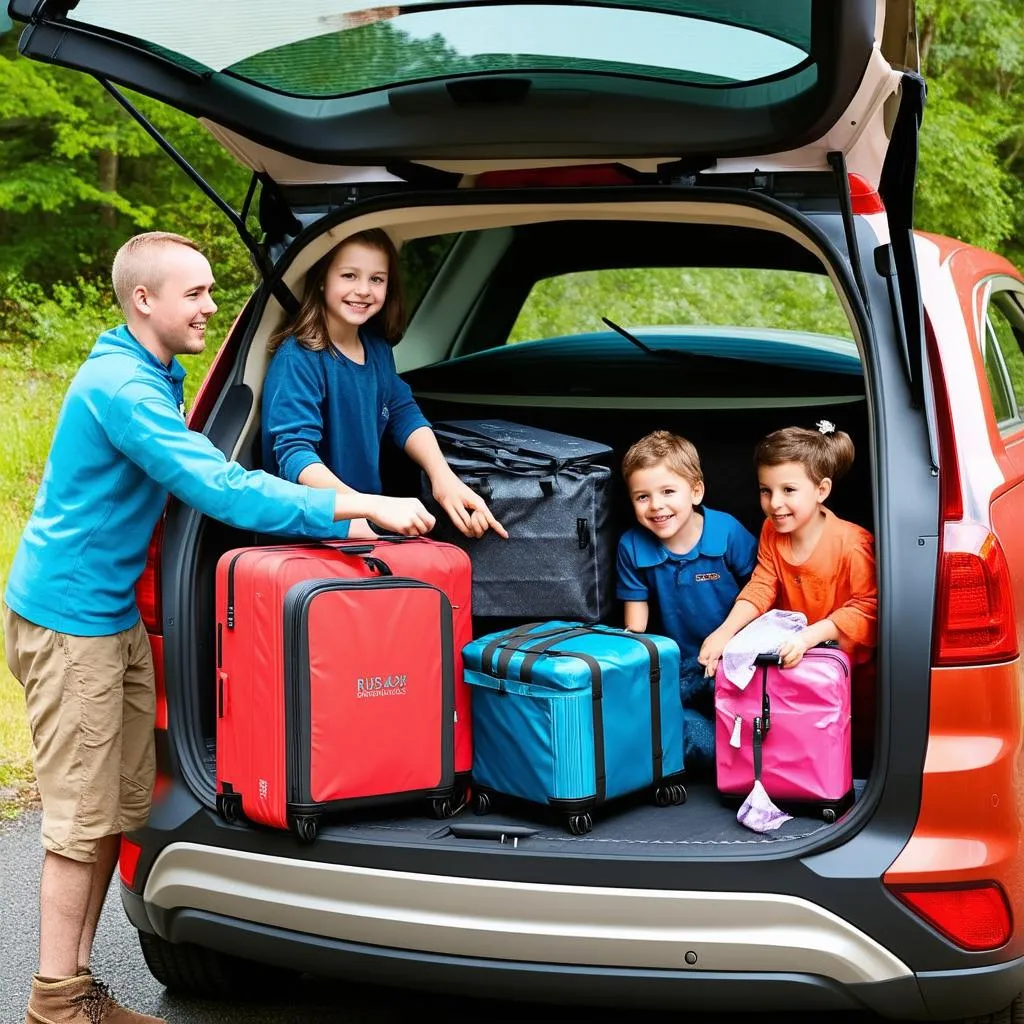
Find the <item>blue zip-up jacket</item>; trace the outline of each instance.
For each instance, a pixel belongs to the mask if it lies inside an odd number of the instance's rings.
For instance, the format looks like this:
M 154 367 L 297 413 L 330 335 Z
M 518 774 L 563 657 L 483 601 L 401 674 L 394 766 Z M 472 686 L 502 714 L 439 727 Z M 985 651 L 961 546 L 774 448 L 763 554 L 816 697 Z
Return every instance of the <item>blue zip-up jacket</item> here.
M 101 335 L 65 396 L 34 508 L 14 557 L 4 598 L 8 607 L 29 621 L 65 634 L 88 636 L 109 635 L 134 626 L 139 617 L 133 589 L 144 568 L 148 546 L 168 493 L 210 516 L 245 530 L 335 539 L 347 537 L 348 521 L 333 522 L 335 491 L 294 485 L 261 471 L 248 471 L 226 458 L 204 435 L 188 429 L 184 420 L 183 381 L 186 373 L 176 359 L 167 367 L 142 346 L 124 325 Z
M 306 466 L 321 462 L 346 484 L 361 493 L 381 494 L 379 465 L 381 441 L 385 434 L 401 449 L 415 429 L 428 425 L 408 386 L 397 373 L 392 348 L 386 341 L 367 332 L 359 332 L 365 355 L 365 363 L 357 364 L 333 348 L 314 352 L 299 344 L 293 336 L 285 340 L 270 361 L 265 377 L 262 401 L 263 467 L 295 483 Z

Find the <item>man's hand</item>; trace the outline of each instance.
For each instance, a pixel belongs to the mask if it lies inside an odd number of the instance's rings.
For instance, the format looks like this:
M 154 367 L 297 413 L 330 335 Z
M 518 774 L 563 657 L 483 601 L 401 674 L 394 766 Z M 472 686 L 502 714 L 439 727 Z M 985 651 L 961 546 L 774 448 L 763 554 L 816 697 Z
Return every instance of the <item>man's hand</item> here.
M 418 499 L 381 496 L 374 496 L 372 500 L 372 513 L 367 517 L 388 532 L 409 536 L 419 536 L 427 533 L 435 526 L 435 518 L 429 513 Z
M 508 533 L 494 517 L 485 502 L 455 474 L 448 468 L 437 475 L 439 479 L 431 481 L 433 497 L 448 514 L 456 528 L 467 537 L 480 538 L 488 529 L 492 529 L 500 536 L 508 540 Z

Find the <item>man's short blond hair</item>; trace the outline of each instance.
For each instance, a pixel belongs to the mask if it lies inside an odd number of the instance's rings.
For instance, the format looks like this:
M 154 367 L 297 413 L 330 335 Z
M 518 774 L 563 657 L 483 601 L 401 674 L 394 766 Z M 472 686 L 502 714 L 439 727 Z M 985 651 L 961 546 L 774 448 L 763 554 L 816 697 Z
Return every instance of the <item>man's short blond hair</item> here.
M 662 464 L 685 480 L 694 488 L 704 482 L 698 451 L 689 440 L 665 430 L 659 430 L 649 434 L 632 445 L 623 459 L 622 473 L 628 487 L 631 475 L 639 470 L 651 468 Z
M 111 276 L 114 293 L 122 310 L 127 315 L 130 309 L 135 288 L 141 285 L 154 292 L 158 292 L 163 282 L 165 270 L 162 255 L 171 245 L 181 245 L 200 252 L 199 246 L 192 240 L 184 236 L 168 232 L 148 232 L 136 235 L 127 240 L 116 253 L 112 266 Z

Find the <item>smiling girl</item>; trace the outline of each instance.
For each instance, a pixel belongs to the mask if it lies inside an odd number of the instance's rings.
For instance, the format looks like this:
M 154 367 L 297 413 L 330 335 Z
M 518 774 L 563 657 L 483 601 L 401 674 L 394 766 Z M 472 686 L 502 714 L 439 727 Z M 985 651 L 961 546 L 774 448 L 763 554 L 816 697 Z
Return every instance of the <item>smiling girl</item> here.
M 457 477 L 446 462 L 432 430 L 408 387 L 397 372 L 391 347 L 400 340 L 405 326 L 397 253 L 387 233 L 374 228 L 349 237 L 320 260 L 307 274 L 304 299 L 296 317 L 273 336 L 267 349 L 271 358 L 264 384 L 262 426 L 263 468 L 291 481 L 313 486 L 380 496 L 380 443 L 385 436 L 410 456 L 428 475 L 434 498 L 464 535 L 480 537 L 488 528 L 507 536 L 482 499 Z M 416 498 L 381 498 L 377 522 L 399 532 L 421 535 L 433 527 L 433 518 Z M 402 530 L 392 524 L 396 521 L 408 524 Z
M 705 639 L 698 657 L 708 675 L 713 675 L 726 644 L 743 627 L 771 608 L 803 612 L 809 625 L 780 647 L 783 668 L 797 666 L 807 649 L 827 641 L 836 641 L 855 667 L 871 660 L 876 643 L 877 591 L 872 535 L 862 527 L 836 517 L 824 504 L 836 480 L 846 473 L 854 459 L 854 446 L 849 436 L 824 419 L 815 431 L 791 426 L 766 436 L 755 452 L 761 506 L 766 518 L 760 537 L 757 566 L 722 625 Z

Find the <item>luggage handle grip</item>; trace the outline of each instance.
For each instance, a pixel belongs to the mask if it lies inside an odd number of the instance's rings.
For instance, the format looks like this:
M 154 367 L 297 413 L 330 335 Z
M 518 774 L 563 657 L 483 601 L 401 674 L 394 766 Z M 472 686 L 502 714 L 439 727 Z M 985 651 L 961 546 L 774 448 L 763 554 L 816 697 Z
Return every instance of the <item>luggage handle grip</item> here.
M 781 667 L 782 663 L 781 656 L 776 652 L 765 652 L 757 655 L 754 662 L 755 666 L 760 667 L 772 666 Z

